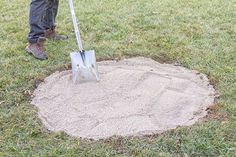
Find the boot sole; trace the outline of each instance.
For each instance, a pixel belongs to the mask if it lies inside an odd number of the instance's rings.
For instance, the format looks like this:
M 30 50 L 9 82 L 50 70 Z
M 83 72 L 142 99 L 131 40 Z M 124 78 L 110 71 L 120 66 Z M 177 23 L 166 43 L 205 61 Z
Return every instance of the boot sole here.
M 47 40 L 58 41 L 65 41 L 69 39 L 69 37 L 65 38 L 56 38 L 50 37 L 46 39 L 49 39 Z

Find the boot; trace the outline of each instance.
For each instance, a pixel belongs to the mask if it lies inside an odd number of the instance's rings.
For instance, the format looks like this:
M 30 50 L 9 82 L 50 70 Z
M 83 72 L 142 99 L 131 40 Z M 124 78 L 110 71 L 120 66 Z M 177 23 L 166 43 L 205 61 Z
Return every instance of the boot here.
M 68 38 L 69 37 L 65 35 L 61 35 L 56 32 L 56 26 L 55 26 L 50 29 L 45 30 L 45 37 L 49 39 L 58 40 L 67 40 Z
M 25 50 L 30 54 L 31 54 L 36 58 L 41 60 L 45 60 L 49 58 L 48 57 L 44 50 L 44 43 L 46 40 L 47 39 L 43 37 L 39 37 L 38 41 L 36 42 L 38 43 L 29 43 L 29 44 L 26 48 Z

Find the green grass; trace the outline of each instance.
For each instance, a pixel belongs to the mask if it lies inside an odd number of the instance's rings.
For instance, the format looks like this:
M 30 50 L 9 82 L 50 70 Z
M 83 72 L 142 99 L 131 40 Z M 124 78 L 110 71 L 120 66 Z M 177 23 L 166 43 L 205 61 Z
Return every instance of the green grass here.
M 35 80 L 43 78 L 54 71 L 61 68 L 70 63 L 69 53 L 77 48 L 74 37 L 71 19 L 67 1 L 61 1 L 60 9 L 57 21 L 59 31 L 69 35 L 70 39 L 65 42 L 47 42 L 46 48 L 50 59 L 46 61 L 39 61 L 25 53 L 24 49 L 27 43 L 26 37 L 28 32 L 28 5 L 31 0 L 0 0 L 0 7 L 0 126 L 0 156 L 110 156 L 226 156 L 235 156 L 236 150 L 236 8 L 236 0 L 137 0 L 81 0 L 75 4 L 82 34 L 86 49 L 96 49 L 97 59 L 110 59 L 137 56 L 146 56 L 162 62 L 178 63 L 184 66 L 207 74 L 214 84 L 221 97 L 216 101 L 217 107 L 212 112 L 209 119 L 189 127 L 181 127 L 156 136 L 139 138 L 135 137 L 128 137 L 124 138 L 116 137 L 99 141 L 87 141 L 70 137 L 63 133 L 49 133 L 43 126 L 37 116 L 37 109 L 30 104 L 29 91 L 33 92 Z

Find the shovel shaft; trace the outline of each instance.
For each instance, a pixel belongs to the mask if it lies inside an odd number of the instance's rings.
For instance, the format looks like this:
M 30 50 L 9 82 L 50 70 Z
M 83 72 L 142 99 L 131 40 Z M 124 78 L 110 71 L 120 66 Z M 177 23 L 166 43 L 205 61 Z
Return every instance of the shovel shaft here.
M 82 45 L 81 36 L 79 30 L 77 21 L 75 13 L 73 4 L 73 0 L 69 0 L 69 4 L 72 17 L 74 28 L 77 41 L 78 47 L 79 45 L 80 52 L 83 52 L 84 50 Z

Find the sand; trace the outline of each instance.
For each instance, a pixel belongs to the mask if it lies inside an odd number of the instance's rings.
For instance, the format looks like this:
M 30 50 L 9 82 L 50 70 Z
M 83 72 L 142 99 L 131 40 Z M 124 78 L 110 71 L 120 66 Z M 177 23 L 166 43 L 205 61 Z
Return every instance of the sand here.
M 110 137 L 114 135 L 125 136 L 137 136 L 161 133 L 167 130 L 176 128 L 178 126 L 188 126 L 195 123 L 207 114 L 206 108 L 213 104 L 215 91 L 204 74 L 181 67 L 168 64 L 161 64 L 150 59 L 138 57 L 119 61 L 104 61 L 98 63 L 99 73 L 101 78 L 101 82 L 90 82 L 74 85 L 72 81 L 71 71 L 56 72 L 46 78 L 44 82 L 40 84 L 34 92 L 32 103 L 38 107 L 38 115 L 47 129 L 51 131 L 63 131 L 72 136 L 91 139 L 102 139 Z

